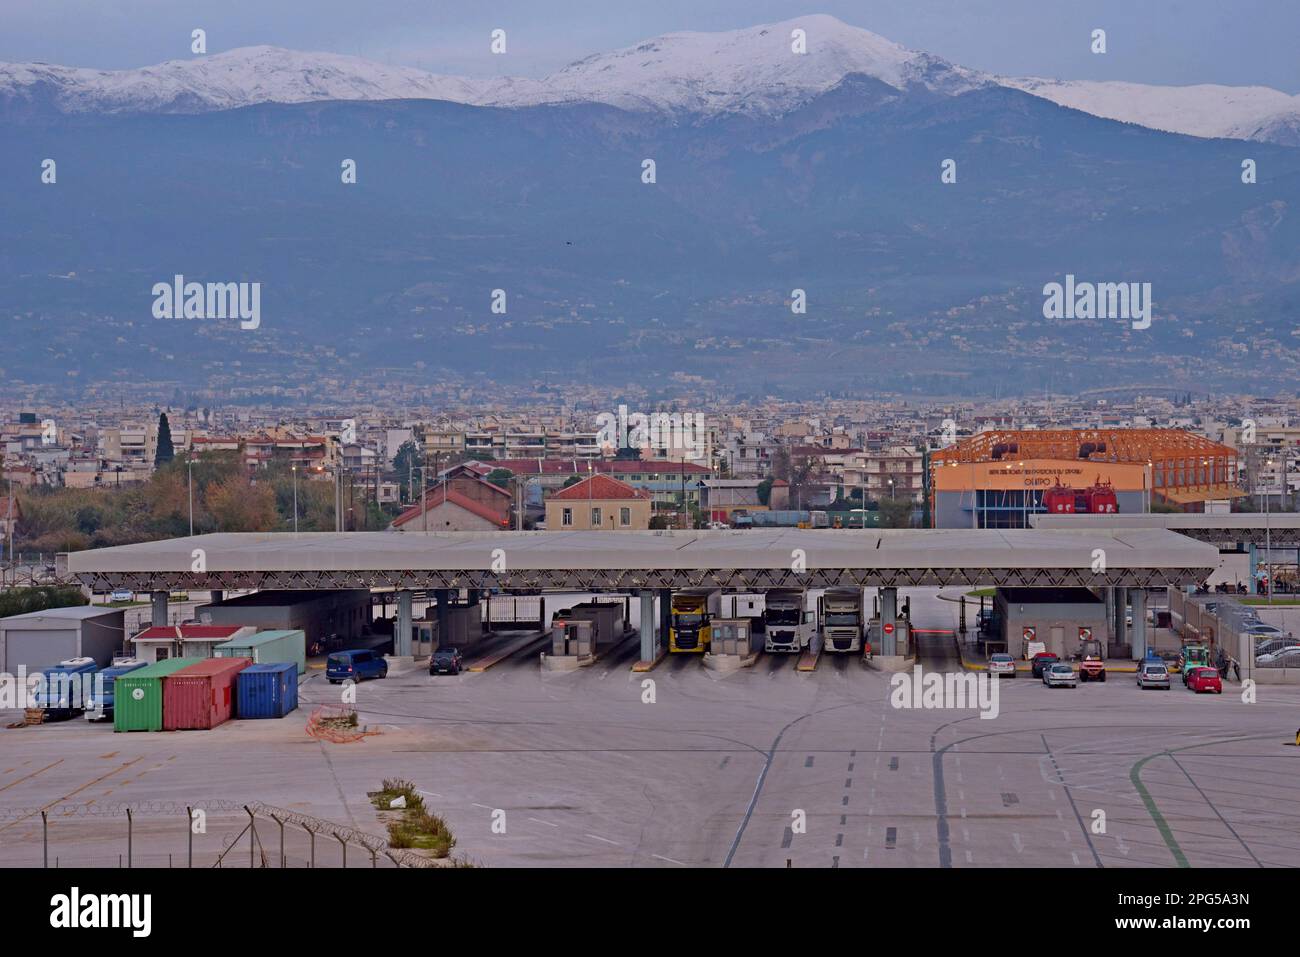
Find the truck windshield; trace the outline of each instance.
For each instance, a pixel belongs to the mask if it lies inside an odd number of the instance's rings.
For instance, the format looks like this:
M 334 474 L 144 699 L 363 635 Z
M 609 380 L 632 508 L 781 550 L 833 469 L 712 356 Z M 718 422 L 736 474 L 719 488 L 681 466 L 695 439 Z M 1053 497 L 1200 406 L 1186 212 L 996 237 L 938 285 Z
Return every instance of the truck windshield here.
M 791 608 L 787 609 L 783 608 L 769 608 L 765 610 L 765 619 L 768 623 L 777 624 L 799 624 L 801 616 L 799 610 Z
M 674 613 L 678 624 L 687 626 L 700 624 L 702 620 L 701 614 L 690 612 L 679 612 Z
M 858 624 L 858 616 L 854 613 L 827 613 L 825 617 L 825 624 L 833 626 L 853 626 Z

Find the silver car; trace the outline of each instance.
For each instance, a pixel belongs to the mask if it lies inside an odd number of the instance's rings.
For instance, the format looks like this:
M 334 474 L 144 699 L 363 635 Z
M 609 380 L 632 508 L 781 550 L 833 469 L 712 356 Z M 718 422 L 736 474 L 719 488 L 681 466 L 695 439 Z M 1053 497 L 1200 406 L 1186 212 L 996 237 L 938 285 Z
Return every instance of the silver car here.
M 1014 679 L 1016 675 L 1015 659 L 1009 654 L 997 653 L 990 656 L 987 669 L 990 675 L 996 675 L 1000 677 L 1006 675 Z
M 1162 662 L 1154 662 L 1144 661 L 1139 667 L 1137 674 L 1137 683 L 1140 688 L 1154 687 L 1170 690 L 1170 676 L 1167 666 Z
M 1056 663 L 1045 669 L 1043 673 L 1043 683 L 1049 687 L 1077 687 L 1078 675 L 1068 663 Z

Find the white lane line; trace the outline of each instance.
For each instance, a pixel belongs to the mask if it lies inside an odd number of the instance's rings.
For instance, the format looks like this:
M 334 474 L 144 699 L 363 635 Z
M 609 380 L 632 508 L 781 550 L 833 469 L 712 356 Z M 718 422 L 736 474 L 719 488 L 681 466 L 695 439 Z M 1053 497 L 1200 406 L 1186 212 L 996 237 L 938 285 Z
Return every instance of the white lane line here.
M 1018 854 L 1023 852 L 1023 844 L 1021 836 L 1017 833 L 1013 833 L 1012 838 L 1015 849 Z
M 490 810 L 494 810 L 492 807 L 485 805 L 473 802 L 471 806 L 484 809 Z
M 442 795 L 436 792 L 426 791 L 427 790 L 416 789 L 419 794 L 425 795 L 441 799 Z
M 962 833 L 964 841 L 969 841 L 969 832 L 966 827 L 962 827 Z
M 688 866 L 683 862 L 656 854 L 652 854 L 652 857 L 661 860 L 683 866 Z
M 1077 866 L 1080 862 L 1077 853 L 1071 851 L 1072 862 Z
M 967 809 L 963 806 L 960 810 L 960 815 L 963 819 L 967 818 Z
M 973 862 L 972 853 L 969 849 L 965 853 L 965 858 L 968 864 Z
M 559 825 L 554 823 L 530 817 L 528 820 L 534 822 L 555 828 L 559 828 Z
M 616 842 L 611 840 L 597 835 L 591 834 L 586 834 L 587 837 L 610 844 L 616 846 L 621 846 Z

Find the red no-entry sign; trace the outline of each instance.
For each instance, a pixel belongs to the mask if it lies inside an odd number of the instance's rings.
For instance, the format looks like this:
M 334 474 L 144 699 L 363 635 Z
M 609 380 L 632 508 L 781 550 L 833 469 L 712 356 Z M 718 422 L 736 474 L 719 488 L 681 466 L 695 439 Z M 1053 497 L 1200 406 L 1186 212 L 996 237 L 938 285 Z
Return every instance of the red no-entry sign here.
M 883 629 L 885 634 L 893 634 L 895 628 L 894 624 L 890 623 L 885 623 Z

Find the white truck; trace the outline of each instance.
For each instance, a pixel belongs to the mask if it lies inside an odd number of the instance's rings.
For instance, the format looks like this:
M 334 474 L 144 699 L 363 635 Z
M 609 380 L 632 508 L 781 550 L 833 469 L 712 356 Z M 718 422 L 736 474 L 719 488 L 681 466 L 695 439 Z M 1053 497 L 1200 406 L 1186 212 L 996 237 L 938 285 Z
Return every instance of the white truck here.
M 835 587 L 827 590 L 821 598 L 821 618 L 823 642 L 823 650 L 828 652 L 847 653 L 861 651 L 865 624 L 863 593 L 862 588 L 846 587 Z
M 768 652 L 789 652 L 798 653 L 809 647 L 816 629 L 815 616 L 813 612 L 805 610 L 805 593 L 804 589 L 779 588 L 770 590 L 766 594 L 763 618 L 765 631 L 764 649 Z

